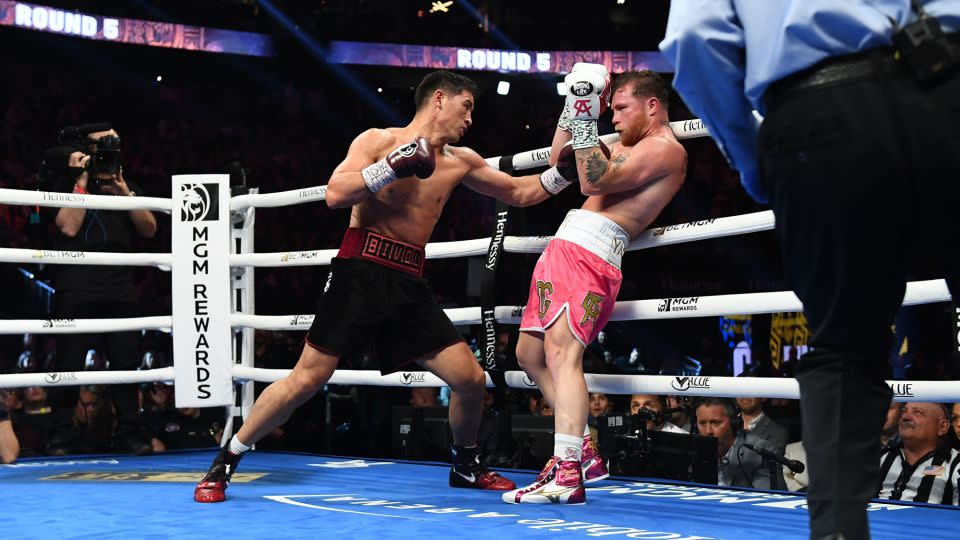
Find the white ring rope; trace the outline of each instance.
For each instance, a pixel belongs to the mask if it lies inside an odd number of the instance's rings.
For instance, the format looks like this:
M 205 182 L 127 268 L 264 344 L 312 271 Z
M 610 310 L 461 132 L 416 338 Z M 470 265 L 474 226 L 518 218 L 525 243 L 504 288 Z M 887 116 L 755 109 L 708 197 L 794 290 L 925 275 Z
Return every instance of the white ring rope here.
M 622 321 L 687 318 L 730 315 L 739 315 L 802 311 L 802 304 L 792 291 L 667 298 L 616 302 L 610 321 Z M 154 316 L 150 317 L 103 319 L 68 319 L 0 320 L 0 334 L 15 334 L 27 332 L 40 334 L 114 332 L 144 329 L 170 330 L 173 316 Z M 301 314 L 272 316 L 241 313 L 232 313 L 231 325 L 236 328 L 246 327 L 262 330 L 308 330 L 313 321 L 314 314 Z M 903 304 L 907 306 L 950 301 L 951 297 L 944 279 L 907 283 Z M 453 324 L 461 326 L 479 324 L 482 318 L 480 306 L 444 309 Z M 519 324 L 523 306 L 496 306 L 495 319 L 504 324 Z
M 0 375 L 0 388 L 21 388 L 38 386 L 42 387 L 88 385 L 141 383 L 174 381 L 174 367 L 169 367 L 147 370 L 63 372 L 64 373 L 32 373 Z
M 774 229 L 774 217 L 771 210 L 753 213 L 698 221 L 648 229 L 631 242 L 626 251 L 632 251 L 662 246 L 752 233 Z M 337 249 L 263 253 L 231 255 L 230 266 L 276 267 L 328 265 L 337 253 Z M 486 256 L 489 245 L 489 237 L 471 240 L 431 243 L 425 247 L 427 259 L 433 259 L 478 256 Z M 504 239 L 504 252 L 535 254 L 544 250 L 553 236 L 509 236 Z
M 29 206 L 60 207 L 115 210 L 134 210 L 143 209 L 162 212 L 170 214 L 172 206 L 172 198 L 144 197 L 131 197 L 34 191 L 15 189 L 0 188 L 0 204 L 5 204 Z
M 23 333 L 40 334 L 67 334 L 153 330 L 169 331 L 172 325 L 172 316 L 149 316 L 151 317 L 92 319 L 0 319 L 0 334 L 19 334 Z
M 680 395 L 707 397 L 746 397 L 800 399 L 797 380 L 790 378 L 681 377 L 662 375 L 631 375 L 585 374 L 589 391 L 618 395 L 631 394 Z M 429 372 L 397 372 L 383 375 L 376 371 L 338 369 L 327 383 L 332 384 L 401 387 L 443 387 L 448 385 L 442 380 Z M 931 401 L 948 402 L 960 398 L 960 385 L 955 381 L 886 381 L 894 391 L 896 401 Z M 274 382 L 287 376 L 291 370 L 285 369 L 271 369 L 235 366 L 233 370 L 234 378 L 238 381 Z M 523 371 L 509 371 L 504 374 L 507 385 L 512 388 L 529 389 L 538 388 Z M 495 385 L 487 373 L 487 388 Z
M 632 251 L 667 245 L 745 234 L 774 229 L 774 217 L 772 211 L 764 211 L 754 213 L 679 224 L 650 229 L 641 233 L 626 249 Z M 156 253 L 116 253 L 0 248 L 0 262 L 63 264 L 154 266 L 168 271 L 172 261 L 172 254 Z M 234 267 L 250 266 L 255 267 L 319 266 L 328 265 L 337 253 L 337 249 L 238 254 L 230 254 L 230 265 Z M 490 238 L 479 239 L 435 243 L 427 244 L 425 250 L 427 259 L 437 259 L 486 255 Z M 552 236 L 532 236 L 528 237 L 508 236 L 504 241 L 505 252 L 534 254 L 542 252 Z
M 589 392 L 599 392 L 616 395 L 640 393 L 649 394 L 730 397 L 751 397 L 799 399 L 799 389 L 795 379 L 777 378 L 689 377 L 657 375 L 629 375 L 585 374 Z M 48 387 L 105 384 L 126 384 L 174 381 L 174 367 L 167 367 L 150 370 L 12 374 L 0 375 L 0 388 Z M 338 369 L 326 384 L 402 387 L 443 387 L 447 384 L 435 375 L 425 372 L 399 372 L 383 375 L 376 371 Z M 960 384 L 956 381 L 886 381 L 894 391 L 896 401 L 920 401 L 951 402 L 960 399 Z M 233 367 L 233 377 L 237 383 L 249 381 L 271 383 L 286 377 L 292 370 L 255 368 L 238 365 Z M 510 371 L 505 373 L 506 384 L 511 388 L 532 389 L 537 388 L 523 371 Z M 493 383 L 488 373 L 486 387 L 493 387 Z
M 9 263 L 63 264 L 84 265 L 154 266 L 169 272 L 173 256 L 169 253 L 129 253 L 95 252 L 55 250 L 42 250 L 7 248 L 0 248 L 0 262 Z
M 266 194 L 248 194 L 232 197 L 230 205 L 231 210 L 243 210 L 250 207 L 278 207 L 325 200 L 325 194 L 327 189 L 327 185 L 323 185 Z

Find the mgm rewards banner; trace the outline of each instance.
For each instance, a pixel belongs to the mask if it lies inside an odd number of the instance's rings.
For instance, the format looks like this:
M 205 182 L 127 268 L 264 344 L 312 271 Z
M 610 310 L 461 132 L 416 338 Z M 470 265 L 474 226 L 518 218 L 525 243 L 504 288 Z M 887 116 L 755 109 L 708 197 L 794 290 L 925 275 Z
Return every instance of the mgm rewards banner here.
M 225 406 L 233 403 L 232 383 L 231 324 L 229 249 L 229 175 L 211 174 L 207 175 L 177 175 L 172 177 L 172 278 L 173 352 L 175 376 L 175 399 L 177 407 L 202 407 Z

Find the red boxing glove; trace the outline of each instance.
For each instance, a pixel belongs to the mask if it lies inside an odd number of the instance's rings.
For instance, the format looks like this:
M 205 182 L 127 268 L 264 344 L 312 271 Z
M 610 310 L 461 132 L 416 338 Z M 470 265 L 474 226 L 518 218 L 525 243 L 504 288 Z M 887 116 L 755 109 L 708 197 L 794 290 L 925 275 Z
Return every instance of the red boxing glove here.
M 434 171 L 437 164 L 432 145 L 424 137 L 418 137 L 412 141 L 397 148 L 380 161 L 369 166 L 362 170 L 361 174 L 366 184 L 372 193 L 376 193 L 389 184 L 398 179 L 413 176 L 423 179 L 430 177 Z

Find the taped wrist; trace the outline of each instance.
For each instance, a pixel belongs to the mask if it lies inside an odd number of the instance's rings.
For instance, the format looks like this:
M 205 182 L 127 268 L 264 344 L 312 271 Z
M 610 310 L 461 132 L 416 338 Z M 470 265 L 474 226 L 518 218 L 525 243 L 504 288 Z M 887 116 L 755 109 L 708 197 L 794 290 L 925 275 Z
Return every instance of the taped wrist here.
M 577 120 L 571 121 L 572 133 L 572 146 L 574 150 L 595 147 L 599 145 L 597 122 L 594 120 Z
M 561 175 L 556 166 L 554 166 L 541 173 L 540 177 L 540 181 L 544 189 L 552 195 L 556 195 L 557 194 L 572 183 L 572 181 L 568 180 Z
M 568 132 L 572 132 L 571 121 L 571 115 L 569 109 L 566 107 L 564 107 L 558 120 L 557 124 L 557 128 L 564 131 Z
M 368 188 L 372 193 L 376 193 L 397 179 L 396 173 L 387 163 L 386 158 L 363 169 L 361 172 L 363 179 Z

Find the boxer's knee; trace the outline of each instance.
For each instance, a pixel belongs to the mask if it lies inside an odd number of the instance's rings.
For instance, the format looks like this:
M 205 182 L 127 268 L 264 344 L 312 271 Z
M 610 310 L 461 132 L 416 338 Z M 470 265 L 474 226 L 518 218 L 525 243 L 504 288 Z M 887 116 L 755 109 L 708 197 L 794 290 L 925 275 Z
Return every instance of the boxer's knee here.
M 518 341 L 516 352 L 518 363 L 520 368 L 529 373 L 531 371 L 540 371 L 546 367 L 544 355 L 543 340 L 524 333 L 522 333 Z
M 336 367 L 337 359 L 329 355 L 315 350 L 307 346 L 297 364 L 287 379 L 289 393 L 297 403 L 303 403 L 314 395 L 328 382 Z
M 450 380 L 446 381 L 450 386 L 452 390 L 461 394 L 481 394 L 486 386 L 486 375 L 477 362 L 474 360 L 464 364 Z

